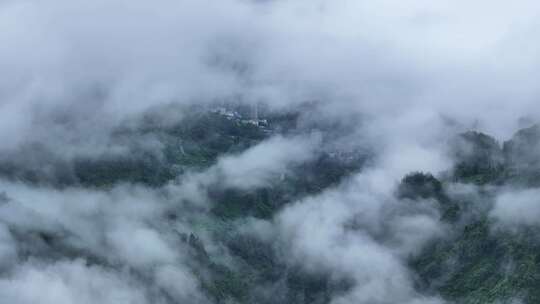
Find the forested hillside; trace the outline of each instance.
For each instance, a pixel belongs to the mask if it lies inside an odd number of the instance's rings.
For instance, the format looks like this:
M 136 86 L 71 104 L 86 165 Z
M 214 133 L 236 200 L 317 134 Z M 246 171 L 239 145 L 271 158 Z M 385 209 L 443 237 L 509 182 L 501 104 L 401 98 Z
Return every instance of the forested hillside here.
M 120 127 L 110 139 L 125 144 L 130 154 L 65 157 L 44 145 L 30 144 L 11 154 L 3 154 L 0 173 L 6 189 L 13 188 L 14 183 L 68 191 L 75 189 L 114 192 L 125 184 L 153 191 L 173 202 L 163 207 L 147 225 L 154 226 L 183 251 L 183 258 L 203 296 L 197 301 L 221 303 L 331 303 L 353 291 L 357 283 L 354 276 L 338 275 L 323 267 L 308 267 L 300 261 L 290 260 L 286 242 L 278 236 L 255 231 L 278 220 L 286 210 L 301 201 L 343 188 L 369 167 L 376 153 L 373 147 L 348 146 L 338 149 L 333 133 L 347 130 L 345 122 L 311 124 L 305 112 L 266 113 L 264 118 L 255 122 L 204 108 L 189 108 L 187 118 L 173 124 L 161 124 L 158 116 L 146 115 L 136 127 Z M 498 210 L 513 201 L 500 201 L 500 196 L 509 191 L 536 191 L 540 166 L 536 156 L 540 135 L 538 125 L 519 131 L 509 140 L 501 144 L 488 135 L 475 131 L 455 135 L 447 140 L 445 149 L 454 164 L 443 172 L 409 172 L 394 186 L 392 180 L 383 181 L 395 189 L 389 219 L 398 220 L 403 212 L 409 216 L 430 216 L 445 232 L 430 237 L 405 253 L 404 259 L 416 293 L 437 296 L 454 303 L 535 303 L 540 300 L 540 243 L 536 236 L 537 226 L 505 223 L 505 215 Z M 107 268 L 126 267 L 144 282 L 156 285 L 155 279 L 147 278 L 147 266 L 131 265 L 73 240 L 82 238 L 70 222 L 49 227 L 14 224 L 9 228 L 18 249 L 18 259 L 29 261 L 45 259 L 52 261 L 83 259 L 86 264 Z M 260 150 L 254 157 L 277 157 L 263 145 L 271 140 L 287 141 L 307 134 L 313 146 L 280 169 L 260 174 L 265 168 L 238 168 L 240 177 L 227 173 L 226 160 Z M 2 217 L 9 222 L 18 203 L 9 190 L 3 193 Z M 383 244 L 395 242 L 391 227 L 383 227 L 372 236 Z M 351 232 L 371 230 L 359 217 L 343 227 Z M 174 302 L 174 296 L 158 289 L 152 291 L 160 301 Z M 141 139 L 156 141 L 158 150 L 140 146 Z M 181 202 L 174 197 L 176 191 L 197 191 L 197 196 L 181 195 Z M 264 179 L 249 187 L 250 179 Z M 128 204 L 119 212 L 131 212 Z M 128 230 L 123 241 L 130 243 Z M 250 166 L 239 162 L 233 166 Z

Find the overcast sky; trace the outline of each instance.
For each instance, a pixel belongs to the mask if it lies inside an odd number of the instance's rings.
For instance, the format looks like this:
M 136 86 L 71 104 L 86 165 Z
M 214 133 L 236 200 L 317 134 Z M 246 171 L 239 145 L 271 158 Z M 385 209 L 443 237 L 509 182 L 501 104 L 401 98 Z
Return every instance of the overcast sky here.
M 499 136 L 508 136 L 521 116 L 538 117 L 538 60 L 539 4 L 535 1 L 427 1 L 417 0 L 405 1 L 301 0 L 289 1 L 191 0 L 125 1 L 121 0 L 71 1 L 0 1 L 0 68 L 4 76 L 0 80 L 1 133 L 3 146 L 16 145 L 33 131 L 33 116 L 61 108 L 72 115 L 114 122 L 160 103 L 177 102 L 201 103 L 237 94 L 256 100 L 282 106 L 310 100 L 321 100 L 337 111 L 359 111 L 383 118 L 407 115 L 419 115 L 435 120 L 442 115 L 471 126 L 478 120 L 482 128 Z

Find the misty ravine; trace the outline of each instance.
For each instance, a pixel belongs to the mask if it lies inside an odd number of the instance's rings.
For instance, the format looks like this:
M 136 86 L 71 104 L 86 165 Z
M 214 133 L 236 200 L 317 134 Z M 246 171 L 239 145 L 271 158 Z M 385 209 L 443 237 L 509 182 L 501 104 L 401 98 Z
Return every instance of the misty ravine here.
M 529 0 L 504 1 L 344 0 L 167 0 L 145 1 L 107 0 L 0 0 L 0 304 L 458 304 L 540 304 L 540 92 L 537 79 L 540 69 L 540 2 Z

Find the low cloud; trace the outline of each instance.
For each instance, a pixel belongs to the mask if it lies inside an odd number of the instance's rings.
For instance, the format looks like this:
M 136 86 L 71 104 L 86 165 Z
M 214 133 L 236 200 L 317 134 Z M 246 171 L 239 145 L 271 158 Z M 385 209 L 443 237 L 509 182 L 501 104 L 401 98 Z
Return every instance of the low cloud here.
M 189 221 L 206 215 L 189 206 L 208 208 L 206 192 L 216 185 L 246 190 L 264 186 L 288 172 L 291 165 L 303 163 L 313 158 L 319 140 L 317 136 L 310 138 L 287 138 L 278 136 L 265 141 L 241 153 L 220 158 L 215 165 L 202 172 L 184 176 L 181 180 L 161 188 L 152 188 L 130 185 L 119 185 L 107 190 L 76 188 L 55 189 L 5 181 L 0 181 L 0 188 L 3 192 L 0 204 L 0 255 L 3 259 L 0 268 L 7 271 L 7 276 L 0 284 L 5 285 L 5 298 L 19 303 L 30 303 L 39 298 L 39 293 L 49 289 L 55 290 L 45 301 L 65 303 L 73 303 L 79 294 L 83 303 L 103 302 L 138 303 L 168 303 L 172 300 L 202 303 L 209 301 L 201 292 L 200 283 L 193 271 L 198 262 L 191 260 L 189 246 L 181 237 L 194 232 Z M 174 222 L 168 221 L 166 215 L 174 211 L 178 216 Z M 212 242 L 203 231 L 199 231 L 205 242 Z M 19 261 L 24 256 L 31 258 L 28 262 Z M 21 291 L 26 288 L 32 291 L 27 293 Z M 210 249 L 216 245 L 207 244 Z M 81 276 L 76 280 L 70 279 Z
M 237 155 L 229 155 L 220 157 L 215 165 L 202 172 L 191 174 L 181 177 L 179 184 L 171 187 L 172 191 L 181 193 L 196 202 L 207 201 L 206 192 L 210 187 L 220 187 L 244 190 L 253 190 L 278 181 L 281 177 L 290 172 L 292 166 L 301 164 L 313 159 L 316 155 L 317 148 L 320 143 L 320 137 L 316 134 L 306 137 L 289 137 L 275 136 L 256 145 Z
M 372 186 L 375 181 L 369 171 L 360 174 L 343 185 L 325 192 L 317 196 L 305 198 L 287 207 L 277 215 L 271 226 L 262 222 L 253 222 L 253 233 L 258 234 L 264 239 L 275 239 L 286 262 L 292 265 L 299 265 L 308 272 L 325 272 L 338 279 L 352 280 L 352 288 L 343 295 L 335 297 L 331 302 L 336 304 L 355 303 L 444 303 L 440 298 L 423 296 L 414 289 L 412 276 L 406 265 L 406 259 L 415 254 L 431 239 L 441 236 L 445 228 L 439 221 L 439 213 L 429 204 L 422 206 L 422 202 L 404 201 L 397 200 L 391 193 Z M 274 236 L 269 236 L 269 230 L 274 232 Z
M 525 190 L 512 190 L 503 192 L 496 198 L 494 207 L 490 214 L 491 217 L 499 221 L 504 225 L 514 227 L 522 225 L 531 226 L 536 226 L 540 225 L 540 190 L 534 189 L 529 189 Z
M 141 304 L 150 303 L 147 295 L 143 292 L 144 288 L 139 284 L 130 281 L 129 277 L 125 274 L 109 271 L 98 266 L 87 266 L 82 259 L 68 262 L 60 262 L 49 264 L 42 264 L 38 262 L 28 262 L 19 266 L 14 270 L 14 274 L 8 279 L 0 278 L 0 295 L 5 302 L 26 304 L 37 303 L 51 304 L 88 303 L 128 303 Z

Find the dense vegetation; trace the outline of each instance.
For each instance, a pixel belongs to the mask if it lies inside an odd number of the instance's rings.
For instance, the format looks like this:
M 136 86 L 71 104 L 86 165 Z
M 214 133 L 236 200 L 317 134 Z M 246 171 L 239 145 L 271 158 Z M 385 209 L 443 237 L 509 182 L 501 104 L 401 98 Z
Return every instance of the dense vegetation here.
M 408 260 L 416 280 L 416 288 L 425 293 L 441 294 L 445 299 L 462 303 L 496 303 L 518 299 L 528 303 L 540 303 L 540 243 L 534 235 L 539 231 L 530 227 L 515 231 L 497 230 L 488 214 L 497 187 L 509 186 L 526 188 L 540 186 L 540 158 L 536 153 L 540 145 L 540 127 L 536 126 L 520 131 L 510 140 L 501 145 L 489 135 L 471 131 L 459 135 L 449 142 L 449 151 L 455 162 L 454 168 L 437 176 L 430 173 L 413 172 L 403 177 L 395 193 L 396 199 L 412 204 L 418 201 L 430 201 L 439 212 L 441 222 L 448 226 L 451 233 L 433 241 Z M 346 292 L 352 285 L 350 281 L 335 278 L 326 272 L 314 273 L 287 263 L 282 258 L 278 248 L 255 237 L 239 233 L 235 224 L 249 218 L 270 219 L 286 205 L 308 195 L 314 195 L 339 184 L 349 176 L 361 170 L 369 159 L 369 154 L 356 152 L 347 155 L 321 150 L 314 159 L 292 168 L 291 173 L 280 177 L 265 187 L 248 191 L 216 185 L 207 191 L 212 203 L 209 216 L 194 225 L 193 233 L 179 235 L 179 240 L 189 246 L 192 259 L 196 264 L 191 266 L 209 297 L 219 303 L 329 303 L 333 296 Z M 249 148 L 277 133 L 292 134 L 322 129 L 329 139 L 332 130 L 342 132 L 343 124 L 316 125 L 300 124 L 298 113 L 268 114 L 268 120 L 263 127 L 199 109 L 176 124 L 164 125 L 150 116 L 136 128 L 120 128 L 111 139 L 128 143 L 130 138 L 145 136 L 155 138 L 161 143 L 160 153 L 153 153 L 135 145 L 128 145 L 129 157 L 119 155 L 79 156 L 68 159 L 56 155 L 44 145 L 30 144 L 13 154 L 0 156 L 0 174 L 3 178 L 34 184 L 45 184 L 60 188 L 69 186 L 99 188 L 108 188 L 120 183 L 132 183 L 155 187 L 163 186 L 189 172 L 200 172 L 210 167 L 223 155 L 233 155 Z M 39 233 L 31 236 L 20 234 L 20 238 L 30 242 L 38 242 L 56 252 L 73 256 L 85 256 L 91 263 L 106 263 L 74 248 L 64 248 L 55 235 Z M 202 229 L 228 250 L 233 260 L 225 262 L 209 254 L 197 235 Z M 450 186 L 459 184 L 475 185 L 478 196 L 456 196 L 449 191 Z M 180 215 L 171 212 L 165 220 L 173 221 Z M 24 254 L 28 257 L 38 253 L 29 248 Z M 271 294 L 262 291 L 260 286 L 276 291 Z
M 254 190 L 243 190 L 216 185 L 207 190 L 212 202 L 210 214 L 193 224 L 193 233 L 178 235 L 179 240 L 190 247 L 191 260 L 196 261 L 191 267 L 209 297 L 219 303 L 326 303 L 333 294 L 347 290 L 348 282 L 332 281 L 326 273 L 313 274 L 285 263 L 272 245 L 237 232 L 235 223 L 250 217 L 264 219 L 270 219 L 285 205 L 305 196 L 319 193 L 339 183 L 362 167 L 368 156 L 364 154 L 344 155 L 322 150 L 316 153 L 316 157 L 291 169 L 289 173 L 280 177 L 267 186 Z M 68 158 L 55 154 L 54 150 L 44 144 L 29 143 L 16 151 L 0 155 L 0 176 L 5 179 L 35 185 L 53 186 L 57 188 L 74 187 L 107 189 L 119 184 L 136 184 L 152 187 L 160 187 L 182 178 L 183 174 L 201 172 L 216 164 L 220 156 L 237 154 L 276 134 L 291 135 L 327 128 L 327 132 L 337 126 L 300 125 L 298 113 L 268 113 L 265 125 L 261 126 L 200 108 L 189 109 L 190 114 L 177 123 L 164 124 L 153 116 L 144 117 L 137 127 L 119 127 L 110 140 L 124 144 L 129 154 L 78 155 Z M 107 262 L 79 249 L 64 246 L 61 236 L 39 231 L 31 234 L 14 232 L 21 243 L 33 244 L 21 251 L 25 259 L 48 252 L 53 252 L 51 258 L 72 257 L 83 257 L 91 263 L 106 264 Z M 197 235 L 201 230 L 212 235 L 213 239 L 226 248 L 234 261 L 223 261 L 218 257 L 211 257 Z M 146 149 L 138 145 L 134 138 L 156 139 L 160 143 L 158 151 Z M 279 298 L 260 292 L 261 285 L 279 289 Z M 174 222 L 181 214 L 171 211 L 164 220 Z
M 515 136 L 501 147 L 493 138 L 479 132 L 469 132 L 459 135 L 455 149 L 456 164 L 450 178 L 441 182 L 447 185 L 457 182 L 477 185 L 480 197 L 463 198 L 455 203 L 462 207 L 458 212 L 460 220 L 451 222 L 453 234 L 447 239 L 438 240 L 430 244 L 420 255 L 411 260 L 411 264 L 418 274 L 420 287 L 438 292 L 448 299 L 454 300 L 460 303 L 502 303 L 520 299 L 525 303 L 538 303 L 540 299 L 540 244 L 536 236 L 538 229 L 531 227 L 522 227 L 517 231 L 498 230 L 493 220 L 487 215 L 494 193 L 498 190 L 492 186 L 525 188 L 538 186 L 540 169 L 537 162 L 538 140 L 540 133 L 537 125 L 517 132 Z M 416 186 L 420 193 L 425 193 L 423 189 L 434 183 L 431 179 L 417 179 L 422 186 Z M 444 195 L 435 196 L 438 202 L 444 203 Z M 436 186 L 438 192 L 444 192 L 444 186 Z

